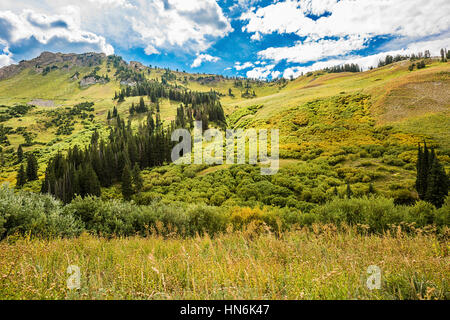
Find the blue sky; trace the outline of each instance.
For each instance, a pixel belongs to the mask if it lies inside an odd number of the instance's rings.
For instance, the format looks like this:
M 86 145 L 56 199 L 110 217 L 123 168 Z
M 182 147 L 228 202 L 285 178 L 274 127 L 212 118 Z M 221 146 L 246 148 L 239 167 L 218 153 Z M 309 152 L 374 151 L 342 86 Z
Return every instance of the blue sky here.
M 3 0 L 0 4 L 0 67 L 35 57 L 42 51 L 77 52 L 94 51 L 120 55 L 128 61 L 136 60 L 148 65 L 154 65 L 193 72 L 218 74 L 266 79 L 296 77 L 305 72 L 344 63 L 358 63 L 364 68 L 376 65 L 379 59 L 388 54 L 407 54 L 428 49 L 436 56 L 441 48 L 450 48 L 450 2 L 446 0 L 436 0 L 425 2 L 417 0 L 289 0 L 278 1 L 254 0 L 83 0 L 76 1 L 57 0 Z

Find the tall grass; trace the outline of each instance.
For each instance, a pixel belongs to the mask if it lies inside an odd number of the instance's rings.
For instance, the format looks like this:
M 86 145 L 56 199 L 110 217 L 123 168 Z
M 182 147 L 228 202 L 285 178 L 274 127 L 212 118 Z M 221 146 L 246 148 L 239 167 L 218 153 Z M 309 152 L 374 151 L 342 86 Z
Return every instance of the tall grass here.
M 242 231 L 224 233 L 213 238 L 207 235 L 188 238 L 154 236 L 105 239 L 85 234 L 75 239 L 40 240 L 24 237 L 10 237 L 0 243 L 0 299 L 446 299 L 450 298 L 448 281 L 450 273 L 448 258 L 448 242 L 439 241 L 435 235 L 427 234 L 410 235 L 398 230 L 380 235 L 364 235 L 358 232 L 355 227 L 345 227 L 338 231 L 333 225 L 315 225 L 312 229 L 304 228 L 281 233 L 276 236 L 267 230 L 258 234 L 251 225 Z M 382 269 L 382 284 L 380 289 L 371 291 L 366 287 L 367 269 L 370 265 L 376 265 Z M 69 265 L 79 266 L 81 274 L 81 288 L 71 290 L 67 289 L 67 269 Z

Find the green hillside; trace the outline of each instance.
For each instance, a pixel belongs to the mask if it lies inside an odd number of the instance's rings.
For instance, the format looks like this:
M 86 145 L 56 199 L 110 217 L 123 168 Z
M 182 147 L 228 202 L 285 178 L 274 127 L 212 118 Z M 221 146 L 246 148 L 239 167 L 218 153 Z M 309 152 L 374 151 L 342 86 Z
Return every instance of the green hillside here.
M 39 163 L 39 175 L 42 180 L 49 159 L 58 152 L 77 145 L 84 146 L 88 144 L 95 129 L 105 138 L 112 123 L 107 120 L 107 114 L 117 107 L 118 114 L 135 128 L 147 118 L 145 114 L 130 115 L 130 106 L 139 104 L 140 96 L 129 96 L 121 102 L 113 97 L 125 87 L 123 78 L 140 76 L 147 81 L 171 88 L 200 92 L 215 92 L 226 114 L 228 128 L 280 128 L 280 151 L 282 171 L 267 181 L 273 186 L 287 188 L 295 201 L 317 204 L 325 201 L 336 187 L 342 194 L 349 182 L 359 194 L 366 194 L 370 187 L 387 196 L 394 196 L 407 202 L 418 197 L 414 189 L 417 143 L 425 140 L 435 148 L 439 158 L 448 171 L 450 164 L 450 64 L 428 59 L 426 68 L 412 71 L 408 69 L 410 62 L 404 61 L 361 73 L 329 73 L 322 71 L 307 74 L 294 80 L 281 80 L 269 82 L 243 79 L 231 79 L 215 75 L 193 74 L 144 66 L 138 63 L 127 64 L 122 60 L 100 55 L 92 61 L 88 59 L 75 65 L 61 54 L 63 62 L 57 59 L 39 60 L 39 65 L 31 63 L 0 81 L 0 125 L 2 137 L 2 166 L 0 179 L 14 185 L 19 164 L 16 159 L 17 149 L 21 144 L 25 153 L 35 152 Z M 183 185 L 202 183 L 217 172 L 228 171 L 229 166 L 205 167 L 191 166 L 188 171 L 168 165 L 164 167 L 144 171 L 144 190 L 141 198 L 161 196 L 172 200 L 170 189 L 176 190 L 182 187 L 177 181 L 183 176 Z M 223 202 L 242 203 L 246 202 L 236 190 L 207 186 L 208 193 L 196 190 L 194 198 L 210 204 Z M 319 181 L 312 179 L 310 185 L 301 177 L 297 188 L 282 181 L 297 172 L 306 163 L 308 168 L 322 165 L 329 180 Z M 175 119 L 180 102 L 160 97 L 157 102 L 161 119 L 167 125 Z M 120 197 L 119 185 L 103 191 L 103 197 Z M 93 102 L 93 111 L 70 111 L 83 102 Z M 10 111 L 19 105 L 33 105 L 24 114 L 18 114 Z M 81 85 L 83 79 L 93 75 L 99 79 L 97 84 Z M 146 107 L 156 109 L 156 104 L 147 96 L 143 95 Z M 39 182 L 30 182 L 24 187 L 38 192 Z M 222 194 L 223 201 L 212 199 L 216 193 Z M 249 183 L 255 183 L 251 177 Z

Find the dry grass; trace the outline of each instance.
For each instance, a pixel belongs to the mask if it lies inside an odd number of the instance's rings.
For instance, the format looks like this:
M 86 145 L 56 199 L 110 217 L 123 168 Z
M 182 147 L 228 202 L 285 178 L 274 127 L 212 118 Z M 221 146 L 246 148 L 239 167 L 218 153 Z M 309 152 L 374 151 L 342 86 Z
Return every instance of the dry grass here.
M 250 229 L 241 233 L 228 233 L 212 239 L 207 236 L 189 239 L 163 238 L 156 236 L 107 240 L 86 235 L 74 240 L 65 239 L 51 240 L 10 239 L 0 243 L 0 299 L 441 299 L 450 298 L 447 280 L 450 273 L 448 253 L 448 243 L 441 242 L 433 235 L 423 235 L 409 236 L 400 232 L 381 236 L 357 234 L 354 229 L 337 232 L 333 226 L 322 226 L 310 231 L 304 229 L 286 233 L 279 237 L 269 234 L 257 235 Z M 378 265 L 382 271 L 382 289 L 370 291 L 366 288 L 367 268 L 371 265 Z M 68 265 L 78 265 L 81 271 L 81 288 L 77 290 L 67 290 L 66 280 L 69 276 L 66 272 Z

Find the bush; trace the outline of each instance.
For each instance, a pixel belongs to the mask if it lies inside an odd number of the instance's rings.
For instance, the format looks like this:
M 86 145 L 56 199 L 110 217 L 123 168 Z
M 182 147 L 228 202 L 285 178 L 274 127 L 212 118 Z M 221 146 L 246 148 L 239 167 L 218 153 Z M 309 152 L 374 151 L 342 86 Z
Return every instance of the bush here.
M 371 232 L 381 232 L 389 227 L 390 224 L 398 223 L 403 220 L 400 213 L 401 211 L 395 205 L 392 199 L 372 197 L 362 197 L 364 198 L 350 199 L 340 199 L 336 198 L 326 204 L 312 210 L 312 213 L 317 216 L 315 218 L 309 217 L 309 219 L 315 222 L 330 223 L 339 226 L 343 224 L 353 225 L 362 224 L 368 225 Z
M 41 195 L 29 192 L 21 191 L 17 193 L 5 186 L 0 187 L 0 239 L 13 234 L 18 234 L 23 235 L 28 234 L 33 236 L 48 237 L 69 237 L 79 235 L 84 227 L 72 216 L 63 214 L 63 204 L 48 195 Z
M 52 197 L 24 191 L 15 192 L 5 186 L 0 189 L 0 240 L 12 234 L 28 235 L 40 237 L 74 237 L 85 231 L 93 234 L 107 237 L 116 236 L 145 236 L 152 232 L 161 235 L 195 236 L 207 233 L 213 236 L 226 230 L 231 223 L 235 231 L 251 229 L 255 232 L 263 232 L 270 230 L 277 233 L 296 226 L 309 226 L 316 223 L 340 225 L 367 225 L 369 232 L 380 233 L 399 223 L 415 223 L 416 227 L 422 228 L 429 225 L 436 225 L 442 232 L 450 223 L 450 201 L 448 196 L 443 207 L 438 210 L 432 205 L 421 201 L 412 206 L 396 205 L 394 200 L 376 196 L 347 199 L 335 198 L 322 205 L 316 205 L 296 200 L 293 196 L 279 198 L 292 203 L 292 207 L 279 208 L 270 206 L 260 208 L 257 202 L 243 207 L 240 202 L 229 201 L 229 207 L 216 207 L 203 204 L 188 204 L 181 202 L 166 203 L 161 201 L 153 201 L 146 205 L 138 205 L 133 202 L 125 202 L 117 200 L 104 200 L 94 197 L 76 198 L 66 206 Z M 312 196 L 316 197 L 315 191 L 319 190 L 314 188 Z

